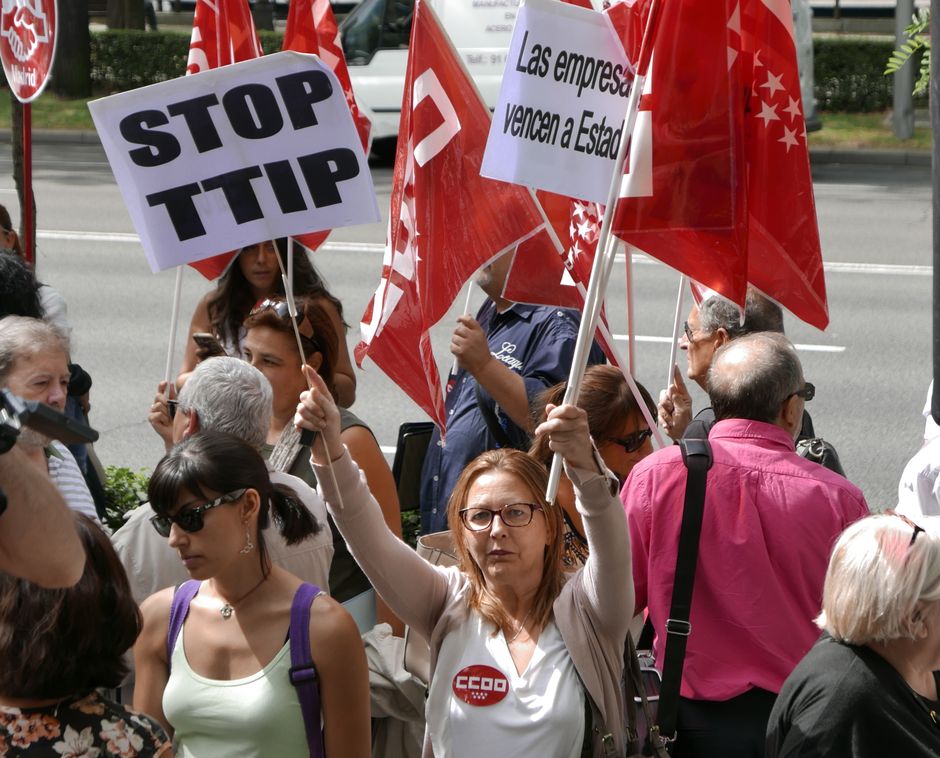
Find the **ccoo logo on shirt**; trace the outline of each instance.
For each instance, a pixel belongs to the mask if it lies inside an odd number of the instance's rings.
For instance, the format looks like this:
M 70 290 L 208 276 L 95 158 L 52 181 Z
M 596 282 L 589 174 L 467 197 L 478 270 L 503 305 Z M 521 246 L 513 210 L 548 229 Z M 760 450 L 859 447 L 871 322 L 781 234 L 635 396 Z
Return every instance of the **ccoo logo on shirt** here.
M 475 706 L 488 706 L 497 704 L 504 699 L 508 692 L 509 684 L 507 677 L 496 668 L 486 665 L 473 665 L 464 668 L 457 673 L 453 680 L 452 688 L 456 697 L 466 703 Z

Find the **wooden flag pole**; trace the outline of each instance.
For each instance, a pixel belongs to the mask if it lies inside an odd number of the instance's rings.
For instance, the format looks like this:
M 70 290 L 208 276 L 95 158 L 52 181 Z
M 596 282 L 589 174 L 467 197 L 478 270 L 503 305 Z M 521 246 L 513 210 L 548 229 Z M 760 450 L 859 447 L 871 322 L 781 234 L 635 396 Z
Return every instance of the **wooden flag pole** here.
M 661 0 L 653 0 L 643 37 L 634 81 L 629 97 L 597 247 L 567 386 L 563 402 L 567 404 L 575 402 L 579 392 L 603 300 L 612 269 L 617 245 L 613 243 L 610 231 L 623 179 L 623 171 L 628 148 L 635 128 L 640 101 L 644 87 L 657 31 L 659 13 L 662 6 Z M 553 457 L 545 499 L 550 503 L 554 503 L 561 475 L 561 456 L 556 453 Z

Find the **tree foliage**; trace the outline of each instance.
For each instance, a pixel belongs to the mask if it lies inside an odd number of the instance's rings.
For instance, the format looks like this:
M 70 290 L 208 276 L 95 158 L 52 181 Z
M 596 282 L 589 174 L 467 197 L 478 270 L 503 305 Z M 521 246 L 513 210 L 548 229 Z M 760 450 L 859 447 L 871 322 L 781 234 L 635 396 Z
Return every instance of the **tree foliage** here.
M 922 50 L 918 76 L 915 82 L 913 93 L 917 95 L 923 95 L 927 93 L 930 76 L 930 61 L 931 49 L 929 32 L 930 20 L 930 8 L 919 8 L 912 17 L 912 23 L 904 30 L 908 40 L 898 49 L 894 50 L 889 59 L 884 72 L 886 76 L 894 74 L 910 61 L 918 52 Z

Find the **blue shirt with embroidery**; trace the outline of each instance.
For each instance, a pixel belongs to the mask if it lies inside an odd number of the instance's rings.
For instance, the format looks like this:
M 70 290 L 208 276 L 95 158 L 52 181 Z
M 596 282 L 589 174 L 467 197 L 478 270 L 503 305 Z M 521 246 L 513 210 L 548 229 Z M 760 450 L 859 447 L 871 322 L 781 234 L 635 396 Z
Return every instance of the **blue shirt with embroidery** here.
M 545 389 L 567 379 L 574 352 L 581 315 L 573 310 L 516 303 L 500 314 L 488 298 L 476 316 L 485 333 L 492 354 L 509 368 L 523 377 L 530 404 Z M 421 510 L 421 531 L 426 534 L 448 529 L 446 510 L 449 497 L 463 468 L 481 452 L 500 447 L 489 431 L 477 404 L 477 382 L 469 372 L 459 369 L 451 379 L 445 405 L 447 417 L 446 444 L 442 444 L 439 431 L 435 429 L 430 442 L 422 473 L 420 504 Z M 480 387 L 482 401 L 495 411 L 498 422 L 514 447 L 528 448 L 527 433 L 515 425 L 484 389 Z M 588 365 L 604 362 L 604 354 L 595 341 L 589 356 Z

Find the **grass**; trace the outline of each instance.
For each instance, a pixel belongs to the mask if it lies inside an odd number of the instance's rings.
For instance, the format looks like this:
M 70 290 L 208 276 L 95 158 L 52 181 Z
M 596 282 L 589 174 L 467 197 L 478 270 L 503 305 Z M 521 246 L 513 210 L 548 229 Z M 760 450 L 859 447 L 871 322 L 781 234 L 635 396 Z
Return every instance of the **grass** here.
M 903 141 L 896 139 L 892 133 L 889 116 L 883 113 L 853 114 L 826 112 L 820 114 L 823 125 L 822 130 L 809 134 L 810 147 L 850 149 L 860 148 L 864 149 L 929 150 L 931 145 L 931 134 L 928 125 L 917 126 L 913 139 Z M 32 104 L 33 129 L 94 130 L 85 99 L 71 100 L 59 98 L 51 93 L 45 93 Z M 9 128 L 11 107 L 8 96 L 0 96 L 0 128 Z

